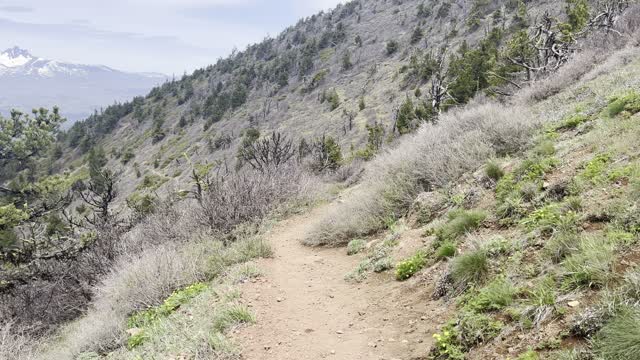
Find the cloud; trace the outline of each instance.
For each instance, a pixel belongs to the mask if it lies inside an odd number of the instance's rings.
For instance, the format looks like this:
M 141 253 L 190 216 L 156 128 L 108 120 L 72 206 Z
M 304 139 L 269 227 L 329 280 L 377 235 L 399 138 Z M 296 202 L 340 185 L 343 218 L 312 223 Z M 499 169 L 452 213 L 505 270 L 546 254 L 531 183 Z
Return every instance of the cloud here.
M 35 10 L 33 8 L 24 6 L 14 5 L 3 5 L 5 6 L 0 6 L 0 12 L 19 13 L 27 13 L 32 12 Z

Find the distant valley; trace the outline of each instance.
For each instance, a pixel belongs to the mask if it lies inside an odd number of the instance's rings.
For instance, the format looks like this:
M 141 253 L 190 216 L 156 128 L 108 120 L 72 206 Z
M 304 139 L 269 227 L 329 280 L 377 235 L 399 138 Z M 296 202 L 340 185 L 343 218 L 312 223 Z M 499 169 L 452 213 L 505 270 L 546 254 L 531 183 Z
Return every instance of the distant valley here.
M 165 75 L 156 73 L 130 73 L 117 70 L 101 65 L 91 65 L 75 64 L 41 58 L 33 55 L 27 50 L 17 47 L 13 47 L 0 53 L 0 114 L 8 116 L 12 108 L 27 112 L 34 108 L 58 106 L 63 114 L 68 120 L 64 127 L 70 126 L 74 122 L 85 118 L 93 112 L 114 103 L 128 100 L 135 96 L 146 94 L 153 87 L 168 79 Z

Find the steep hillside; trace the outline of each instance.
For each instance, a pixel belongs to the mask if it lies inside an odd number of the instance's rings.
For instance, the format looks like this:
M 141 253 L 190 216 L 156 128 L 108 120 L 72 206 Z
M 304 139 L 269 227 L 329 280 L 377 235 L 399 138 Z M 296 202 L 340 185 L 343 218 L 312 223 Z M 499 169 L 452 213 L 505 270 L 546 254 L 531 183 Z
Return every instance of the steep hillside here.
M 121 155 L 126 154 L 121 191 L 130 194 L 147 174 L 161 176 L 166 186 L 180 188 L 187 178 L 185 154 L 194 162 L 227 161 L 229 168 L 236 165 L 235 155 L 245 130 L 255 128 L 264 136 L 276 130 L 288 135 L 297 143 L 303 139 L 309 144 L 324 134 L 336 138 L 346 158 L 366 149 L 368 125 L 382 132 L 381 147 L 399 135 L 396 119 L 399 108 L 409 98 L 417 105 L 428 97 L 429 83 L 427 55 L 435 56 L 445 43 L 449 50 L 446 56 L 454 55 L 465 41 L 473 48 L 495 28 L 494 40 L 502 44 L 519 28 L 518 1 L 485 2 L 481 1 L 352 1 L 328 13 L 322 13 L 303 20 L 274 38 L 267 39 L 178 81 L 167 83 L 151 92 L 146 98 L 106 110 L 105 114 L 69 131 L 69 142 L 73 148 L 80 145 L 80 151 L 71 152 L 70 157 L 75 158 L 98 140 L 113 157 L 112 166 L 120 166 Z M 528 4 L 525 16 L 533 20 L 547 9 L 553 14 L 562 13 L 563 7 L 554 2 L 536 1 Z M 453 100 L 465 103 L 467 94 Z M 499 78 L 493 78 L 491 84 L 500 84 Z

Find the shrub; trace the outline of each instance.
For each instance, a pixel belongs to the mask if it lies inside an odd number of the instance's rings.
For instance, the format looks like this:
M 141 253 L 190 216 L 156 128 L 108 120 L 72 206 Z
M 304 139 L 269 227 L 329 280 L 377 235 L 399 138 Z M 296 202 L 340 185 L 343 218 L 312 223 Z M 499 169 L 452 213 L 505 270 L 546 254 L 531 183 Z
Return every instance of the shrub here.
M 364 240 L 360 239 L 354 239 L 349 242 L 347 246 L 347 255 L 353 255 L 358 253 L 363 250 L 366 246 L 366 242 Z
M 607 284 L 613 275 L 613 262 L 614 258 L 613 247 L 601 237 L 593 236 L 589 236 L 583 238 L 580 242 L 577 252 L 565 259 L 563 266 L 565 273 L 567 286 L 576 287 L 585 286 L 590 287 L 601 287 Z
M 391 40 L 386 43 L 386 51 L 387 55 L 391 55 L 398 51 L 399 46 L 398 42 L 394 40 Z
M 640 315 L 637 310 L 626 310 L 607 323 L 597 335 L 593 344 L 594 351 L 601 359 L 610 359 L 631 360 L 637 358 L 637 354 L 640 353 Z
M 401 281 L 409 278 L 424 267 L 426 264 L 426 257 L 423 252 L 419 252 L 414 255 L 406 260 L 402 261 L 396 265 L 396 279 Z
M 498 181 L 504 176 L 504 172 L 500 166 L 496 163 L 492 161 L 485 166 L 485 175 L 490 179 L 497 182 Z
M 464 350 L 459 342 L 459 334 L 453 322 L 449 322 L 443 329 L 442 333 L 433 335 L 435 342 L 435 346 L 431 349 L 430 354 L 437 359 L 441 358 L 453 360 L 465 360 Z
M 465 253 L 453 259 L 451 270 L 451 276 L 457 288 L 465 289 L 469 284 L 475 283 L 476 284 L 481 282 L 485 278 L 488 273 L 489 268 L 487 254 L 484 250 L 479 249 L 471 252 Z
M 3 359 L 26 360 L 34 359 L 35 352 L 32 346 L 33 342 L 30 338 L 14 327 L 13 322 L 8 322 L 0 325 L 0 358 Z
M 174 291 L 161 305 L 137 312 L 130 316 L 128 320 L 128 326 L 131 328 L 142 328 L 162 318 L 167 316 L 176 310 L 181 305 L 186 303 L 203 291 L 208 287 L 201 283 L 196 283 L 180 290 Z
M 479 227 L 486 217 L 486 213 L 478 210 L 472 211 L 460 210 L 456 210 L 449 213 L 449 221 L 437 229 L 436 230 L 436 236 L 439 241 L 444 241 L 448 240 L 452 241 L 464 234 Z

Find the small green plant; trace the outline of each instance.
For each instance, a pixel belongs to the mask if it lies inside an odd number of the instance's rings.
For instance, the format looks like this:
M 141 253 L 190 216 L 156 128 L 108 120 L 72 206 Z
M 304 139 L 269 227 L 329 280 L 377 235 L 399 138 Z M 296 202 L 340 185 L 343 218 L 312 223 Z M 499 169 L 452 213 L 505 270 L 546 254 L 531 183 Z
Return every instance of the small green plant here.
M 530 325 L 537 325 L 541 323 L 550 316 L 554 314 L 556 310 L 556 285 L 554 279 L 550 277 L 545 277 L 537 284 L 532 288 L 526 291 L 527 299 L 526 303 L 528 306 L 525 312 L 523 321 L 527 321 Z
M 467 350 L 475 346 L 486 342 L 492 339 L 499 334 L 503 326 L 501 322 L 494 320 L 491 316 L 484 314 L 480 314 L 464 311 L 458 316 L 458 322 L 457 329 L 459 334 L 459 340 L 463 349 Z
M 130 336 L 127 340 L 127 348 L 130 350 L 143 344 L 146 339 L 147 338 L 143 329 L 139 329 L 139 331 Z
M 435 255 L 436 259 L 441 260 L 447 258 L 449 258 L 455 256 L 456 250 L 456 245 L 452 242 L 448 240 L 442 242 L 438 248 L 436 250 Z
M 354 255 L 360 252 L 366 248 L 366 242 L 362 239 L 353 239 L 348 243 L 347 248 L 347 255 Z
M 170 314 L 181 305 L 186 303 L 205 290 L 207 286 L 201 283 L 196 283 L 183 289 L 174 291 L 161 305 L 142 311 L 134 313 L 128 320 L 128 328 L 142 328 Z
M 574 114 L 562 120 L 562 121 L 556 128 L 556 130 L 571 129 L 573 129 L 577 127 L 581 124 L 589 120 L 588 116 L 584 114 Z
M 438 241 L 437 245 L 444 241 L 448 240 L 453 241 L 466 233 L 479 227 L 486 218 L 486 213 L 478 210 L 471 211 L 461 210 L 453 210 L 448 215 L 449 221 L 443 225 L 436 229 L 435 233 Z
M 500 166 L 495 162 L 491 161 L 485 166 L 485 175 L 490 179 L 497 182 L 498 181 L 504 176 L 504 172 Z
M 414 255 L 406 260 L 402 261 L 396 265 L 396 279 L 400 281 L 406 280 L 412 276 L 418 271 L 422 269 L 426 264 L 426 255 L 420 251 Z
M 435 340 L 435 345 L 432 351 L 435 359 L 465 360 L 464 351 L 458 341 L 459 335 L 455 327 L 455 323 L 450 321 L 444 328 L 441 333 L 432 335 Z
M 220 311 L 220 313 L 216 315 L 214 322 L 213 327 L 217 332 L 223 332 L 235 325 L 245 323 L 251 323 L 255 322 L 255 317 L 249 310 L 246 306 L 242 305 L 232 305 Z
M 482 282 L 488 273 L 489 267 L 486 250 L 479 249 L 465 253 L 453 259 L 451 271 L 451 276 L 457 288 L 465 288 L 470 284 L 476 284 Z
M 466 307 L 474 311 L 479 312 L 499 310 L 512 304 L 513 299 L 517 292 L 517 289 L 508 280 L 501 278 L 493 281 L 479 291 L 467 301 Z
M 632 91 L 623 95 L 610 98 L 609 104 L 606 109 L 606 112 L 609 117 L 613 117 L 619 114 L 624 112 L 630 115 L 640 112 L 640 94 L 636 92 Z
M 596 183 L 602 181 L 605 176 L 605 171 L 608 165 L 612 160 L 609 154 L 604 153 L 597 155 L 591 160 L 585 164 L 582 171 L 578 176 L 582 179 L 592 183 Z
M 529 350 L 519 355 L 516 360 L 539 360 L 540 358 L 536 352 L 530 349 Z
M 398 42 L 394 40 L 391 40 L 386 43 L 386 51 L 387 55 L 391 55 L 398 51 L 399 46 Z

